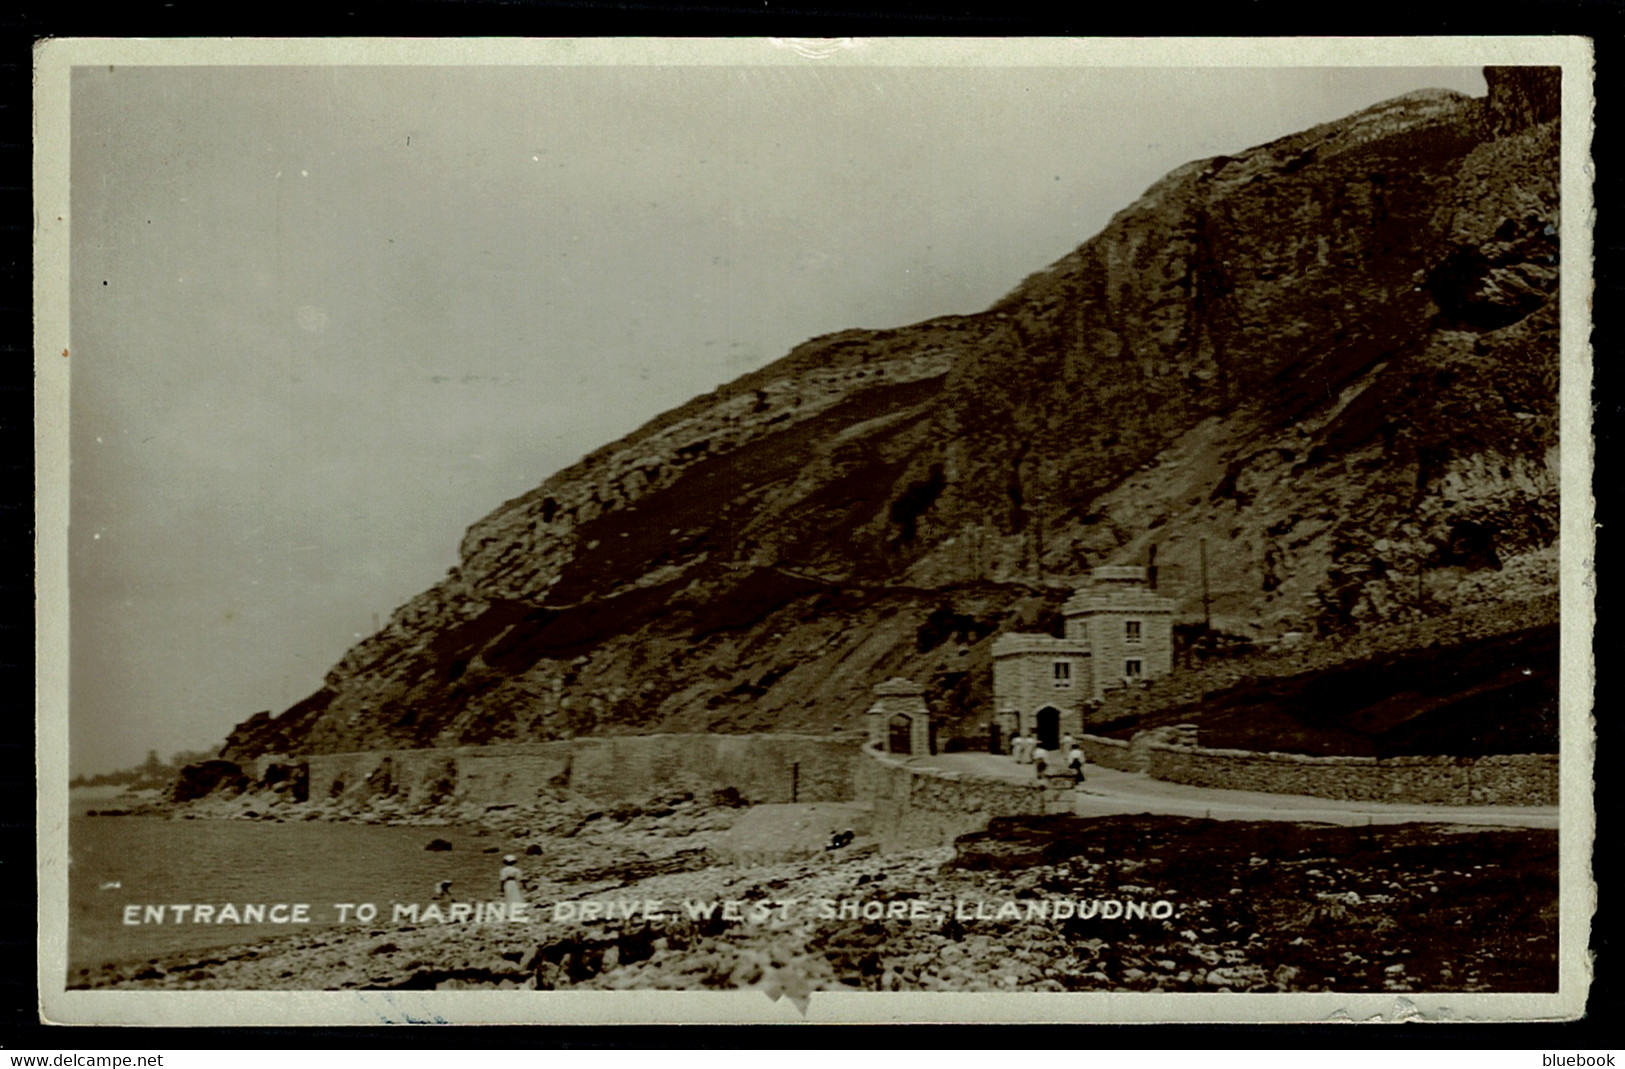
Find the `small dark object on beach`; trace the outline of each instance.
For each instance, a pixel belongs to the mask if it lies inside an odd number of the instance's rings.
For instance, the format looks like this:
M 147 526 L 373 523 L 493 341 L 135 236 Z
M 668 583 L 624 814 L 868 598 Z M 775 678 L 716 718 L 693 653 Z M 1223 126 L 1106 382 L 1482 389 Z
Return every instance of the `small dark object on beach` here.
M 712 792 L 712 801 L 714 805 L 736 808 L 744 806 L 746 802 L 736 787 L 730 785 Z
M 855 832 L 849 829 L 833 834 L 830 843 L 824 848 L 828 851 L 840 849 L 850 844 L 855 837 Z
M 524 852 L 526 856 L 538 856 L 542 854 L 542 849 L 539 844 L 535 844 L 533 843 L 526 847 Z
M 430 841 L 424 848 L 426 851 L 437 852 L 451 851 L 453 848 L 453 844 L 445 839 L 437 838 Z

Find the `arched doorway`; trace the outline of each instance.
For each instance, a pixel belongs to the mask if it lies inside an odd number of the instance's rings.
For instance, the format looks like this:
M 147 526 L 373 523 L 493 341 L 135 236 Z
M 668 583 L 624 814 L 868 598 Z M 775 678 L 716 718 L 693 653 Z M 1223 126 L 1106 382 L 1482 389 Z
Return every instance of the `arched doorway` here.
M 897 714 L 890 719 L 889 727 L 888 752 L 896 754 L 912 754 L 912 718 L 905 714 Z
M 1053 707 L 1047 706 L 1038 711 L 1036 715 L 1036 734 L 1039 747 L 1046 750 L 1055 750 L 1059 748 L 1060 742 L 1059 724 L 1060 712 Z

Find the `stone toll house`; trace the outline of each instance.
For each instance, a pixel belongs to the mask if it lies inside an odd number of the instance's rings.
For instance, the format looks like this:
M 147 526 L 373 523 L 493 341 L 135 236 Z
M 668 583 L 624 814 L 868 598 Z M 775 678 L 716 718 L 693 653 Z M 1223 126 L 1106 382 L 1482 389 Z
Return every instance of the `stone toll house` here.
M 1132 566 L 1106 566 L 1093 569 L 1089 581 L 1064 604 L 1065 637 L 1042 634 L 1005 634 L 993 644 L 995 721 L 996 734 L 1005 740 L 1017 732 L 1035 734 L 1042 749 L 1057 749 L 1064 733 L 1079 739 L 1085 732 L 1085 708 L 1101 700 L 1108 689 L 1164 676 L 1172 670 L 1172 625 L 1175 602 L 1156 593 L 1148 568 Z

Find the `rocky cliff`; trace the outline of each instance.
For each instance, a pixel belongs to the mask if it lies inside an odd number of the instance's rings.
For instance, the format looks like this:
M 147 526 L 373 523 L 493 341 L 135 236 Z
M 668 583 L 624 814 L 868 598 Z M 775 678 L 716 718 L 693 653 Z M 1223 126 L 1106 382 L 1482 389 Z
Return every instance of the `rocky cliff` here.
M 1503 601 L 1516 627 L 1517 603 L 1552 591 L 1556 583 L 1558 311 L 1556 70 L 1490 69 L 1487 99 L 1421 91 L 1237 155 L 1190 163 L 1165 177 L 1072 254 L 1028 278 L 986 312 L 883 331 L 848 331 L 809 341 L 773 364 L 667 413 L 497 509 L 468 530 L 457 567 L 345 655 L 316 694 L 276 717 L 263 713 L 234 731 L 225 755 L 439 745 L 617 731 L 858 730 L 870 684 L 896 674 L 929 683 L 936 704 L 968 725 L 984 715 L 991 639 L 1002 630 L 1050 626 L 1071 582 L 1095 564 L 1156 560 L 1163 588 L 1193 621 L 1208 610 L 1218 628 L 1261 637 L 1292 630 L 1331 634 Z

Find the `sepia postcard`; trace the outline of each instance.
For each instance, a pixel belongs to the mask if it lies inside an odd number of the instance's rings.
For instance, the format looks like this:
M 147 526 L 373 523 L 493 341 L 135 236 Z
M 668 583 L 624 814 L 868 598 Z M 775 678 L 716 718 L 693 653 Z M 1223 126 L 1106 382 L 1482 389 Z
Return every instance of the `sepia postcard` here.
M 1582 38 L 1395 39 L 47 40 L 36 49 L 39 973 L 42 1020 L 68 1024 L 783 1022 L 1233 1022 L 1566 1020 L 1585 1011 L 1592 918 L 1591 49 Z

